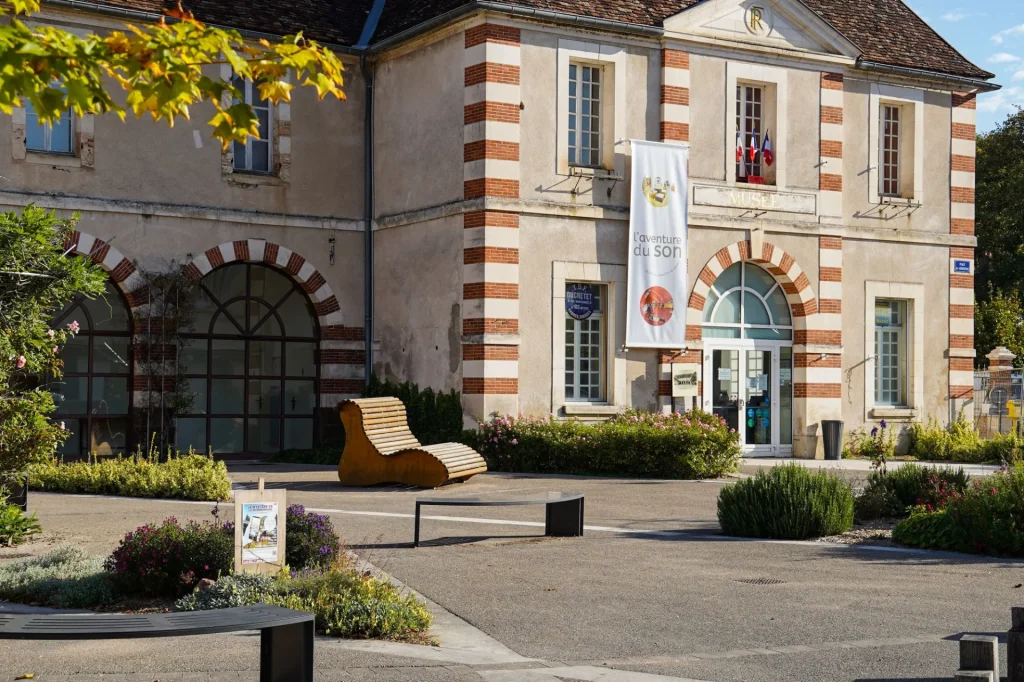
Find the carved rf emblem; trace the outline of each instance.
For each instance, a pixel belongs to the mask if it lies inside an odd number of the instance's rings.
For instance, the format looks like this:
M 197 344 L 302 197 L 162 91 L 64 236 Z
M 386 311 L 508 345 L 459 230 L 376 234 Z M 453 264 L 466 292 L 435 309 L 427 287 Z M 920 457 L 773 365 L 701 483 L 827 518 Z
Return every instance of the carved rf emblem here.
M 745 25 L 748 31 L 755 36 L 764 37 L 768 35 L 772 29 L 772 15 L 769 9 L 761 5 L 750 5 L 745 12 Z

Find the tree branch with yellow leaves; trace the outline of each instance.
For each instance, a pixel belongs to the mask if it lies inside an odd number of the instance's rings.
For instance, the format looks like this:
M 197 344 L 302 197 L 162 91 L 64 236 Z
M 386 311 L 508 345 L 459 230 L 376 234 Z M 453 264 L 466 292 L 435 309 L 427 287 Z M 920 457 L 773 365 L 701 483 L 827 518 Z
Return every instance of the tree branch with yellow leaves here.
M 236 31 L 207 26 L 179 7 L 155 24 L 82 37 L 55 26 L 29 26 L 21 19 L 39 11 L 39 0 L 0 0 L 0 95 L 0 112 L 8 113 L 28 100 L 41 121 L 55 121 L 68 107 L 78 115 L 114 113 L 123 120 L 129 111 L 139 118 L 147 114 L 172 126 L 178 118 L 190 119 L 190 106 L 208 101 L 217 112 L 208 123 L 223 146 L 260 135 L 257 117 L 230 79 L 211 75 L 210 65 L 229 64 L 234 76 L 257 83 L 261 97 L 274 103 L 289 102 L 294 84 L 287 79 L 290 72 L 300 85 L 314 87 L 320 99 L 330 95 L 343 100 L 343 64 L 332 51 L 298 34 L 275 41 L 248 42 Z M 120 106 L 110 92 L 119 86 L 126 94 L 125 106 Z

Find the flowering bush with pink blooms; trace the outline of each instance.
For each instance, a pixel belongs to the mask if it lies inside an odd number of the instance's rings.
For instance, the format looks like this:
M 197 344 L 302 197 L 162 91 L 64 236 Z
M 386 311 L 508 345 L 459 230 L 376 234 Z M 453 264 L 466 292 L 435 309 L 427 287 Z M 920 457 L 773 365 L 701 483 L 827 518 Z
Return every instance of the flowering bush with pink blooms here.
M 954 491 L 931 503 L 915 507 L 908 518 L 898 523 L 893 530 L 893 539 L 904 544 L 972 553 L 1014 557 L 1024 557 L 1024 464 L 1015 463 L 988 477 L 973 479 L 963 492 Z
M 490 470 L 541 473 L 553 473 L 683 479 L 716 477 L 735 470 L 740 454 L 737 435 L 719 416 L 698 410 L 682 413 L 663 414 L 638 410 L 630 410 L 605 422 L 591 423 L 551 418 L 496 416 L 468 441 L 485 457 Z
M 161 525 L 146 524 L 127 534 L 106 561 L 104 567 L 119 592 L 128 595 L 141 595 L 155 597 L 179 597 L 190 592 L 203 578 L 214 579 L 232 572 L 234 565 L 234 537 L 232 525 L 218 522 L 200 523 L 190 521 L 182 526 L 175 517 L 169 517 Z
M 50 329 L 51 317 L 78 293 L 93 297 L 103 292 L 104 274 L 91 260 L 68 254 L 65 241 L 74 229 L 74 221 L 57 219 L 52 213 L 30 206 L 20 213 L 8 212 L 0 213 L 0 292 L 0 503 L 6 498 L 6 494 L 21 478 L 29 465 L 51 455 L 68 434 L 49 418 L 54 409 L 53 397 L 37 377 L 60 378 L 62 365 L 59 352 L 64 343 L 79 330 L 77 323 L 62 329 Z

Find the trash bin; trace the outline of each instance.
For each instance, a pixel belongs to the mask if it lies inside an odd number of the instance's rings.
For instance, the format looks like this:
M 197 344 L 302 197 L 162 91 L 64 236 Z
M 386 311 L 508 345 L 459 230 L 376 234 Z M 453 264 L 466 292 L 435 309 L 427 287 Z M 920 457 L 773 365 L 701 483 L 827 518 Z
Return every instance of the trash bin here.
M 844 423 L 840 420 L 822 420 L 822 424 L 824 452 L 824 458 L 827 460 L 837 460 L 841 459 L 843 436 L 843 429 Z

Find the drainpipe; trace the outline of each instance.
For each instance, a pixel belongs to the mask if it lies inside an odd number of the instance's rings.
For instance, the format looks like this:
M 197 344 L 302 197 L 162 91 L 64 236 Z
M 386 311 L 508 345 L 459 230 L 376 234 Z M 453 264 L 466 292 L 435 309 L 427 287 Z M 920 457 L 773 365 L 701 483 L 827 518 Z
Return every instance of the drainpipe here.
M 369 384 L 373 368 L 374 312 L 374 242 L 373 229 L 374 207 L 374 140 L 373 113 L 374 91 L 374 65 L 367 60 L 367 54 L 364 49 L 360 57 L 360 65 L 365 85 L 364 120 L 364 306 L 365 384 Z

